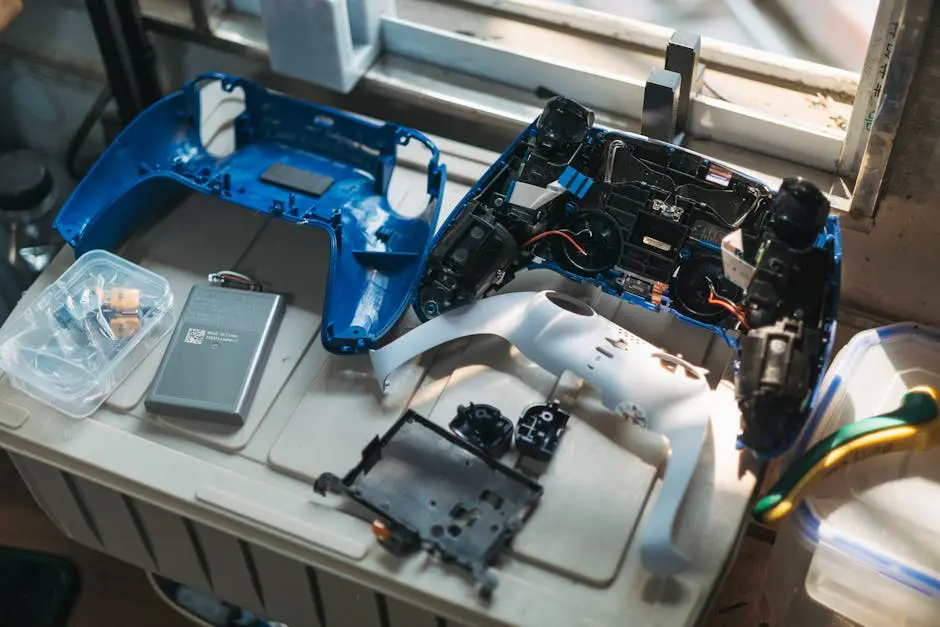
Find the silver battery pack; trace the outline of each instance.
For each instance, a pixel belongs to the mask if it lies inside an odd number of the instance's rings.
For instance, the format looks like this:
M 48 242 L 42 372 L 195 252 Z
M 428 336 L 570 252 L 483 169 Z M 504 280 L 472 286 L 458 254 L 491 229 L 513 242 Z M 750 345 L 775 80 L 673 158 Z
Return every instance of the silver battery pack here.
M 191 290 L 160 366 L 145 400 L 146 411 L 156 414 L 240 426 L 245 422 L 285 309 L 284 299 L 281 295 L 210 286 L 196 285 Z

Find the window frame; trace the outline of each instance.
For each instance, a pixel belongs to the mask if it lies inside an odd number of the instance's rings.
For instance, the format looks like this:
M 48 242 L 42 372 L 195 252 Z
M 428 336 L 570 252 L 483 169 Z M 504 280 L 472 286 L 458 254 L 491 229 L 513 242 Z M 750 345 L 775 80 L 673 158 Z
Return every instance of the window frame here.
M 687 131 L 692 138 L 714 140 L 836 176 L 838 181 L 829 192 L 835 209 L 845 212 L 845 226 L 866 232 L 871 229 L 908 89 L 915 72 L 932 3 L 928 0 L 881 0 L 864 70 L 859 74 L 703 37 L 700 58 L 706 66 L 776 84 L 788 84 L 796 91 L 850 96 L 854 90 L 855 103 L 845 135 L 773 116 L 698 92 L 693 95 Z M 645 81 L 543 58 L 506 46 L 397 17 L 394 10 L 381 18 L 383 52 L 527 91 L 542 88 L 581 95 L 586 104 L 622 119 L 637 119 L 642 109 Z M 566 5 L 544 4 L 544 0 L 450 0 L 452 5 L 575 32 L 587 38 L 600 36 L 648 51 L 665 51 L 672 29 Z M 190 28 L 198 35 L 230 49 L 248 50 L 256 55 L 266 56 L 266 44 L 259 28 L 260 16 L 247 16 L 258 0 L 142 0 L 147 21 L 160 27 Z M 369 70 L 363 80 L 388 81 L 379 71 Z M 224 13 L 234 5 L 240 12 L 237 16 Z M 754 137 L 762 138 L 760 148 L 753 147 Z M 459 106 L 472 107 L 474 103 L 462 102 Z
M 630 18 L 607 14 L 571 5 L 558 4 L 547 5 L 544 0 L 451 0 L 457 3 L 484 8 L 527 20 L 536 21 L 562 28 L 574 28 L 585 33 L 653 51 L 664 51 L 674 29 Z M 704 63 L 747 74 L 774 82 L 785 82 L 826 93 L 853 95 L 859 84 L 859 73 L 755 49 L 710 37 L 702 36 L 701 59 Z
M 417 61 L 428 62 L 452 70 L 520 88 L 532 92 L 541 87 L 557 93 L 577 94 L 579 100 L 588 106 L 629 119 L 637 119 L 642 109 L 646 82 L 629 76 L 606 74 L 577 66 L 522 53 L 499 45 L 394 17 L 386 17 L 383 21 L 385 50 Z M 755 137 L 760 137 L 766 154 L 828 172 L 835 173 L 843 141 L 837 135 L 764 115 L 760 112 L 699 93 L 693 95 L 688 130 L 691 136 L 701 139 L 712 139 L 747 149 Z

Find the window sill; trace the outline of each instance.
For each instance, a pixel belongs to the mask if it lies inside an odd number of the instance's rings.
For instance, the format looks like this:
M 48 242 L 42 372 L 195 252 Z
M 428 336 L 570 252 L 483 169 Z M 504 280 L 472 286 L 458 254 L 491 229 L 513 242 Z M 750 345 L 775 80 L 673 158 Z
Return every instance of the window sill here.
M 548 59 L 561 66 L 577 63 L 580 69 L 616 77 L 643 85 L 652 67 L 662 67 L 668 34 L 662 38 L 661 45 L 651 49 L 610 38 L 593 36 L 585 32 L 546 23 L 538 18 L 483 10 L 468 10 L 468 4 L 479 5 L 479 0 L 457 4 L 432 0 L 397 0 L 397 20 L 386 20 L 386 25 L 413 24 L 476 41 L 497 45 L 529 57 Z M 824 88 L 780 80 L 777 75 L 759 75 L 716 65 L 702 51 L 701 58 L 706 67 L 706 80 L 712 88 L 734 106 L 829 134 L 841 141 L 844 137 L 844 126 L 851 114 L 854 91 L 840 91 L 844 73 L 831 67 L 831 77 Z M 543 19 L 565 8 L 550 4 L 538 16 Z M 584 13 L 595 13 L 580 9 L 578 13 L 579 27 L 583 27 Z M 447 51 L 433 48 L 434 52 L 446 58 Z M 500 8 L 519 3 L 495 3 Z M 630 103 L 638 112 L 642 103 Z M 389 39 L 395 44 L 400 38 L 394 37 Z M 802 66 L 816 66 L 804 62 Z
M 345 96 L 272 73 L 260 79 L 270 87 L 305 96 L 330 105 L 420 128 L 426 132 L 491 151 L 478 159 L 480 165 L 487 163 L 517 136 L 519 132 L 539 114 L 543 101 L 532 91 L 516 88 L 420 62 L 395 54 L 385 53 L 368 72 L 354 91 Z M 691 138 L 685 143 L 688 148 L 724 161 L 765 180 L 774 187 L 786 176 L 804 176 L 830 193 L 836 211 L 842 216 L 845 228 L 865 231 L 871 226 L 866 221 L 853 219 L 847 212 L 849 196 L 841 177 L 819 168 L 803 166 L 714 139 Z M 181 37 L 219 48 L 263 58 L 266 54 L 263 31 L 257 18 L 230 14 L 213 20 L 213 34 L 200 36 L 189 28 L 148 16 L 148 24 L 153 30 L 175 37 Z M 634 132 L 639 132 L 639 121 L 598 110 L 597 124 Z M 457 170 L 451 173 L 467 184 L 475 180 L 469 170 L 463 177 Z M 742 144 L 755 136 L 742 129 Z

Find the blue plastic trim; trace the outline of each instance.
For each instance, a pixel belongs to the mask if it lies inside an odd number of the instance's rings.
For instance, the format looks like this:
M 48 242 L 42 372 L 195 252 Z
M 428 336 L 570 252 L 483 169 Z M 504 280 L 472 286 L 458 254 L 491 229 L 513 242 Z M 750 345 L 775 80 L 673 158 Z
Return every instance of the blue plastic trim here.
M 331 236 L 330 266 L 320 335 L 326 350 L 341 354 L 361 353 L 370 349 L 392 329 L 407 307 L 432 241 L 447 173 L 434 143 L 417 131 L 389 123 L 373 123 L 342 112 L 270 92 L 254 82 L 217 73 L 203 75 L 141 113 L 107 149 L 62 208 L 53 225 L 79 256 L 93 249 L 113 249 L 121 245 L 146 220 L 166 212 L 178 198 L 190 191 L 218 197 L 256 212 L 297 224 L 324 229 Z M 222 158 L 209 155 L 199 138 L 200 87 L 217 79 L 225 92 L 244 89 L 246 110 L 235 120 L 236 151 Z M 428 204 L 418 217 L 398 216 L 385 196 L 396 161 L 397 147 L 413 140 L 423 143 L 430 151 L 427 182 Z M 259 180 L 270 165 L 280 162 L 330 177 L 335 182 L 320 196 L 292 193 Z
M 808 448 L 809 440 L 822 417 L 832 403 L 842 383 L 842 377 L 836 373 L 833 377 L 828 387 L 817 404 L 815 404 L 805 426 L 801 436 L 795 447 L 795 454 L 802 454 Z M 818 393 L 821 389 L 821 386 L 816 388 Z
M 931 597 L 940 596 L 940 579 L 932 575 L 897 561 L 893 558 L 847 538 L 834 534 L 830 540 L 831 544 L 871 567 L 876 572 L 911 589 Z M 797 508 L 792 515 L 795 531 L 807 542 L 815 546 L 819 544 L 821 522 L 811 503 L 804 501 Z
M 857 354 L 898 335 L 922 335 L 940 343 L 940 330 L 922 326 L 916 323 L 904 322 L 873 329 L 859 334 L 852 339 L 833 365 L 834 369 L 832 379 L 812 413 L 795 449 L 797 455 L 808 449 L 809 441 L 842 385 L 844 378 L 852 374 L 857 366 Z M 893 558 L 842 536 L 834 535 L 830 543 L 871 566 L 876 572 L 923 594 L 933 597 L 940 595 L 940 579 L 917 569 L 898 562 Z M 807 541 L 815 545 L 819 543 L 821 520 L 810 500 L 804 500 L 792 514 L 795 531 Z
M 884 576 L 900 583 L 923 594 L 930 596 L 940 595 L 940 579 L 899 562 L 894 559 L 847 538 L 837 535 L 832 538 L 832 544 L 846 552 L 852 554 L 873 567 L 875 571 Z
M 563 172 L 557 181 L 572 194 L 579 199 L 583 199 L 593 184 L 593 180 L 578 171 L 569 165 Z
M 809 441 L 819 426 L 820 421 L 831 404 L 844 379 L 852 374 L 856 366 L 856 355 L 865 350 L 895 336 L 903 334 L 922 335 L 936 342 L 940 342 L 940 330 L 922 326 L 916 323 L 903 322 L 865 331 L 855 336 L 846 346 L 832 365 L 832 379 L 819 402 L 814 408 L 800 437 L 794 448 L 794 453 L 798 455 L 806 451 L 809 446 Z

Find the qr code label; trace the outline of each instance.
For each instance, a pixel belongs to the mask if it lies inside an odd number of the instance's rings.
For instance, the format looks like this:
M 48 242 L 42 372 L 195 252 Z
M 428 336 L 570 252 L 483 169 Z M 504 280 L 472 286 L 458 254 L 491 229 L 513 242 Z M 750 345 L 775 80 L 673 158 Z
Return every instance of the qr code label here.
M 206 329 L 189 328 L 184 340 L 185 343 L 196 344 L 198 345 L 203 343 L 206 337 Z
M 647 417 L 642 407 L 633 403 L 625 403 L 619 407 L 619 408 L 624 418 L 636 425 L 642 428 L 646 429 L 649 427 Z

